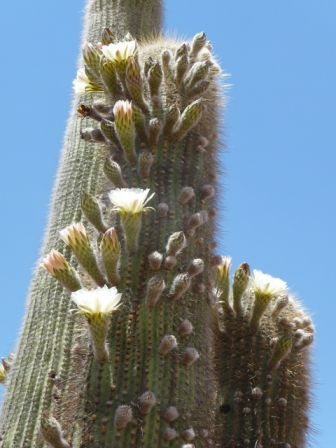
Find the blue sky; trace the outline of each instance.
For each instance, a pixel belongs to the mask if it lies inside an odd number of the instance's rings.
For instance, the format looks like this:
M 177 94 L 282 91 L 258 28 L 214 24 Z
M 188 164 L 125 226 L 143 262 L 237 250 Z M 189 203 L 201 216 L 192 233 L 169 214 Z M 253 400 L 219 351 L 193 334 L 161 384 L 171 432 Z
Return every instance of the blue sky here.
M 312 415 L 313 424 L 317 431 L 311 443 L 313 447 L 329 448 L 335 444 L 334 426 L 336 409 L 334 330 L 336 309 L 333 285 L 336 223 L 335 198 L 336 135 L 335 130 L 336 88 L 336 2 L 332 0 L 285 0 L 281 2 L 228 0 L 186 1 L 166 0 L 166 30 L 188 37 L 201 30 L 206 31 L 225 70 L 231 75 L 228 107 L 224 115 L 225 141 L 229 151 L 221 157 L 223 167 L 220 223 L 218 235 L 219 252 L 232 254 L 235 266 L 245 260 L 255 267 L 285 279 L 313 316 L 317 329 L 313 366 L 315 403 Z M 37 0 L 33 2 L 4 2 L 0 19 L 0 39 L 2 43 L 1 96 L 1 164 L 0 189 L 2 193 L 0 230 L 2 253 L 0 260 L 0 276 L 2 288 L 2 307 L 0 317 L 0 356 L 14 349 L 17 336 L 25 309 L 25 299 L 33 267 L 37 260 L 71 97 L 71 87 L 79 45 L 83 0 L 48 2 Z

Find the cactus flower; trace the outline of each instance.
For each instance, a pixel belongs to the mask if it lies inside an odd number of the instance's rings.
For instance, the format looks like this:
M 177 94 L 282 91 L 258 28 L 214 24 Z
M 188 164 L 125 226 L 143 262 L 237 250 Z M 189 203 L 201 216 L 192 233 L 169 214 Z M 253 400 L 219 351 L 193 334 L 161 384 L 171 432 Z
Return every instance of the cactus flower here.
M 105 57 L 113 62 L 126 62 L 133 56 L 134 56 L 137 50 L 136 41 L 122 41 L 124 42 L 112 43 L 108 45 L 103 45 L 101 49 Z
M 94 316 L 108 316 L 117 309 L 118 309 L 120 305 L 121 295 L 115 287 L 109 288 L 105 285 L 104 287 L 98 288 L 92 290 L 82 289 L 71 294 L 72 301 L 77 305 L 79 311 L 83 314 L 89 319 Z
M 147 203 L 152 199 L 155 193 L 149 195 L 150 189 L 130 188 L 125 188 L 123 189 L 117 189 L 113 190 L 109 193 L 109 197 L 111 201 L 114 206 L 114 210 L 118 211 L 121 215 L 125 214 L 134 215 L 148 211 L 154 208 L 150 207 L 146 207 Z

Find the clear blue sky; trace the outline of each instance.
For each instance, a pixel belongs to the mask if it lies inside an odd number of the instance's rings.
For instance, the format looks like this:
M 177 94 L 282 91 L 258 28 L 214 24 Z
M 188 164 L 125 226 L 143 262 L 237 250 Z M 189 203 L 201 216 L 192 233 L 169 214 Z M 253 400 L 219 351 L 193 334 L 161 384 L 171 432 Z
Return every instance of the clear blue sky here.
M 317 432 L 312 441 L 312 447 L 329 448 L 335 445 L 336 396 L 335 377 L 335 306 L 334 269 L 336 216 L 335 207 L 336 134 L 335 129 L 336 87 L 336 2 L 332 0 L 296 0 L 268 1 L 216 0 L 199 1 L 166 0 L 166 29 L 188 37 L 201 30 L 206 31 L 225 70 L 230 73 L 232 86 L 225 118 L 225 138 L 229 151 L 222 159 L 226 173 L 223 177 L 222 210 L 218 241 L 221 252 L 232 254 L 235 265 L 244 260 L 249 261 L 252 266 L 286 279 L 313 315 L 317 329 L 317 337 L 314 349 L 314 390 L 315 400 L 312 418 Z M 0 79 L 1 91 L 1 164 L 0 189 L 2 193 L 0 230 L 2 251 L 0 271 L 2 304 L 0 318 L 0 355 L 6 355 L 14 346 L 25 309 L 25 299 L 33 267 L 37 259 L 70 102 L 72 82 L 79 45 L 83 0 L 60 0 L 56 2 L 22 1 L 2 3 L 0 21 L 1 63 Z

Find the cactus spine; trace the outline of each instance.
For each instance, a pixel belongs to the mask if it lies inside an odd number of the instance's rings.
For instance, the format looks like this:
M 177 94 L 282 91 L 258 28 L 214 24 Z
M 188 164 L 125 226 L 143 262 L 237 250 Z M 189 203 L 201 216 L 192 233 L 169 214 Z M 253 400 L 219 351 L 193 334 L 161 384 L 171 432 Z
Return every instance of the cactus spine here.
M 306 423 L 307 387 L 300 391 L 299 382 L 307 376 L 306 347 L 311 342 L 312 328 L 293 300 L 281 305 L 276 294 L 267 295 L 250 286 L 249 267 L 244 263 L 235 274 L 231 298 L 228 265 L 213 269 L 214 199 L 216 183 L 216 167 L 218 96 L 217 78 L 220 72 L 204 33 L 197 34 L 189 44 L 154 37 L 160 30 L 161 6 L 158 0 L 117 1 L 111 0 L 89 0 L 83 54 L 84 67 L 80 69 L 74 87 L 79 95 L 69 125 L 43 256 L 44 274 L 40 268 L 34 278 L 28 312 L 17 354 L 9 375 L 1 374 L 8 387 L 1 419 L 1 447 L 100 447 L 234 447 L 303 446 Z M 295 413 L 300 413 L 301 430 L 293 422 Z

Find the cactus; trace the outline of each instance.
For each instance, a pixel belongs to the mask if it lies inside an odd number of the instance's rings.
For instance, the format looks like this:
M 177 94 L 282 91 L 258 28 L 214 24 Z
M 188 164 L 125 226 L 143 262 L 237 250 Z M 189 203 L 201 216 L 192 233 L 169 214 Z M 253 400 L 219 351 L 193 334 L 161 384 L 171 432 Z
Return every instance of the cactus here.
M 197 34 L 190 43 L 160 37 L 161 9 L 160 0 L 117 1 L 113 0 L 89 0 L 84 36 L 83 63 L 74 82 L 76 102 L 69 124 L 41 265 L 34 276 L 28 310 L 15 360 L 9 372 L 4 362 L 0 374 L 0 382 L 6 382 L 7 390 L 1 418 L 1 447 L 134 447 L 303 447 L 308 427 L 309 377 L 308 348 L 313 338 L 313 326 L 293 297 L 289 298 L 286 284 L 256 271 L 252 277 L 246 262 L 239 267 L 230 286 L 230 259 L 213 257 L 216 179 L 216 153 L 218 145 L 218 114 L 221 93 L 218 83 L 220 71 L 204 33 Z

